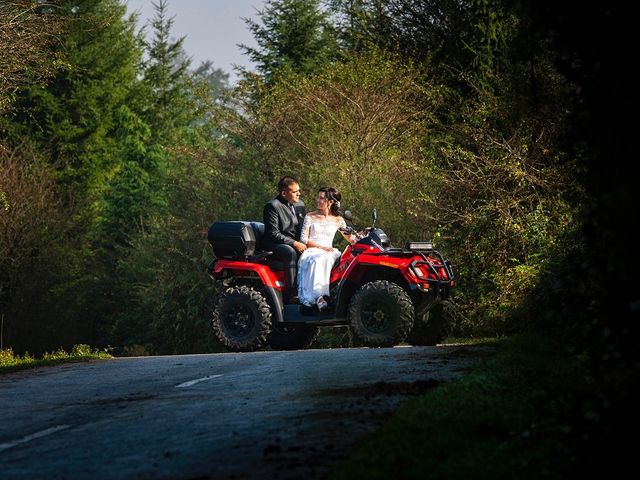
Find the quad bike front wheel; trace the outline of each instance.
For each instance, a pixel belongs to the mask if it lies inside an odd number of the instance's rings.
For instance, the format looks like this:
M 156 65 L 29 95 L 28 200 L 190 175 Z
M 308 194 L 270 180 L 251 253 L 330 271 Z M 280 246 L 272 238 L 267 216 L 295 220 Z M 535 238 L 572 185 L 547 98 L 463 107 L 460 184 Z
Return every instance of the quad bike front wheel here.
M 363 285 L 353 296 L 349 305 L 349 322 L 356 336 L 363 341 L 365 345 L 372 347 L 386 347 L 395 345 L 403 341 L 411 330 L 413 325 L 414 309 L 410 298 L 403 288 L 396 284 L 385 280 L 378 280 Z
M 266 339 L 271 327 L 271 312 L 270 307 L 264 295 L 252 287 L 242 285 L 229 288 L 218 298 L 213 314 L 212 327 L 216 336 L 223 346 L 232 351 L 238 352 L 253 351 L 262 347 L 266 344 Z

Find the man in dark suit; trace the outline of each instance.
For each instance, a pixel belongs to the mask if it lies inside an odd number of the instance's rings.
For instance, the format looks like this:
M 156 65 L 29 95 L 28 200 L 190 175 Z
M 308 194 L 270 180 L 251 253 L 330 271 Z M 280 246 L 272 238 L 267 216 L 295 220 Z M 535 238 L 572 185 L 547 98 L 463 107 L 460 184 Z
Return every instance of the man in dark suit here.
M 263 248 L 273 251 L 274 258 L 284 263 L 286 287 L 289 302 L 295 302 L 297 298 L 296 273 L 298 256 L 308 247 L 299 241 L 301 228 L 305 214 L 304 204 L 300 200 L 300 186 L 295 178 L 288 176 L 283 176 L 278 183 L 278 195 L 264 206 L 263 216 L 265 231 L 263 241 Z

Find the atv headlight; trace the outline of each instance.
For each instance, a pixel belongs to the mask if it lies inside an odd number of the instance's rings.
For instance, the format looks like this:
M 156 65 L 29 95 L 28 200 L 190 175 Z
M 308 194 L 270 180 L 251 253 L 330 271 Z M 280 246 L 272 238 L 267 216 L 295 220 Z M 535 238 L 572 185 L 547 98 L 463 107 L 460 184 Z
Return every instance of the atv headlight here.
M 433 250 L 433 244 L 430 242 L 408 242 L 407 245 L 407 250 L 422 251 L 429 251 Z
M 429 273 L 428 269 L 423 266 L 416 266 L 418 265 L 414 266 L 414 273 L 416 273 L 417 278 L 421 279 L 425 279 L 429 277 Z

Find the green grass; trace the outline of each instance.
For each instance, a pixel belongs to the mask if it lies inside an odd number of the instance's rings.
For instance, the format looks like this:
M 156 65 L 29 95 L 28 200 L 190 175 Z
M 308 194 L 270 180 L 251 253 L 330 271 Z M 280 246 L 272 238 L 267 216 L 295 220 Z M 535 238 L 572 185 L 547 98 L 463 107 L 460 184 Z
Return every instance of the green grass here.
M 350 459 L 336 467 L 329 479 L 494 479 L 573 478 L 577 462 L 586 470 L 589 462 L 584 463 L 584 449 L 593 431 L 589 426 L 589 393 L 592 386 L 579 356 L 564 350 L 562 346 L 547 338 L 536 336 L 521 336 L 493 341 L 496 353 L 486 357 L 462 379 L 442 386 L 404 405 L 388 423 L 371 437 L 357 446 Z
M 0 350 L 0 374 L 35 367 L 57 365 L 63 363 L 88 361 L 94 359 L 101 359 L 112 358 L 112 356 L 105 351 L 96 350 L 85 344 L 78 344 L 73 347 L 70 354 L 63 350 L 59 350 L 51 353 L 45 353 L 42 357 L 37 359 L 30 356 L 28 353 L 22 356 L 16 356 L 11 349 L 6 349 Z
M 480 337 L 476 338 L 462 337 L 448 337 L 440 343 L 447 345 L 474 345 L 485 344 L 483 345 L 495 344 L 499 342 L 506 337 Z

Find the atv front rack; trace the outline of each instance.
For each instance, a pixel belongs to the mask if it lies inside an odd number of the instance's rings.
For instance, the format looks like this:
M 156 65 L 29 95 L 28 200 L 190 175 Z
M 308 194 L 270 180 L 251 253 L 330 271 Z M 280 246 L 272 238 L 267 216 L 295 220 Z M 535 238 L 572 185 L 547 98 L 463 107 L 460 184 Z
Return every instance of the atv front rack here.
M 429 254 L 436 254 L 440 262 L 436 266 L 431 260 L 427 259 L 427 255 L 421 252 L 414 252 L 421 256 L 424 260 L 414 260 L 409 264 L 409 268 L 419 281 L 423 283 L 427 283 L 434 292 L 436 296 L 440 295 L 444 298 L 448 297 L 449 288 L 455 286 L 455 281 L 450 262 L 446 261 L 439 252 L 432 250 Z M 437 269 L 444 268 L 447 278 L 444 278 Z M 431 272 L 435 278 L 433 278 L 423 273 L 425 271 Z

